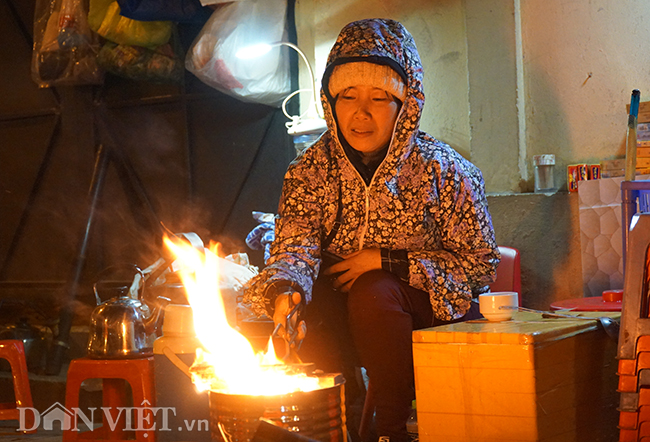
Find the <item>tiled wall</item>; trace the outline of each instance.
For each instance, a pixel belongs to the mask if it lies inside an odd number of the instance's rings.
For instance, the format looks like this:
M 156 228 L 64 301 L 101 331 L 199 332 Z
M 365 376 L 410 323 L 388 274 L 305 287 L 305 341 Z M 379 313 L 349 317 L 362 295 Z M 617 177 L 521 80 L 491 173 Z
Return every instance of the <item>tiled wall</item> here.
M 621 204 L 621 196 L 620 185 L 624 178 L 618 177 L 589 181 L 580 181 L 578 190 L 579 199 L 580 241 L 581 245 L 584 291 L 584 296 L 600 296 L 603 290 L 623 288 L 622 237 Z M 637 179 L 648 180 L 650 176 L 637 176 Z

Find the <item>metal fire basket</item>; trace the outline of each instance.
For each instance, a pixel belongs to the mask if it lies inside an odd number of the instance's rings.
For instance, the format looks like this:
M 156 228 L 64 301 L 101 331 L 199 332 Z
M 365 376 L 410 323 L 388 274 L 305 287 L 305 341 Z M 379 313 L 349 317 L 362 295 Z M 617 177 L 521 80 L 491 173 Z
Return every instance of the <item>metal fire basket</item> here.
M 281 395 L 261 396 L 230 394 L 209 391 L 210 429 L 213 441 L 234 442 L 248 442 L 252 440 L 262 418 L 289 431 L 323 442 L 345 442 L 347 438 L 345 411 L 344 378 L 340 375 L 335 375 L 333 386 L 308 392 L 295 392 Z

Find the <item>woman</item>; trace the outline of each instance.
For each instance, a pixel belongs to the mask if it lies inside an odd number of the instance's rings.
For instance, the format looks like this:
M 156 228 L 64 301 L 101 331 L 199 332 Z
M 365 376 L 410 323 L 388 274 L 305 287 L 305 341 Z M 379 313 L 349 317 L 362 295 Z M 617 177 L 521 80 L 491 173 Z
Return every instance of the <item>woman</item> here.
M 344 27 L 330 53 L 323 78 L 321 95 L 328 131 L 292 163 L 286 173 L 268 266 L 246 287 L 245 299 L 259 315 L 266 314 L 282 324 L 292 303 L 307 303 L 307 348 L 312 335 L 322 338 L 318 345 L 311 345 L 315 357 L 334 354 L 327 346 L 329 331 L 339 335 L 338 346 L 344 346 L 348 326 L 362 365 L 366 368 L 376 396 L 376 423 L 378 435 L 399 442 L 407 440 L 406 423 L 414 396 L 411 336 L 412 330 L 481 316 L 473 299 L 493 281 L 499 258 L 480 171 L 447 145 L 418 129 L 424 101 L 421 63 L 413 38 L 400 23 L 382 18 L 357 21 Z M 332 282 L 328 290 L 323 275 L 315 284 L 326 252 L 345 259 L 321 270 Z M 351 351 L 340 351 L 338 359 L 350 357 Z

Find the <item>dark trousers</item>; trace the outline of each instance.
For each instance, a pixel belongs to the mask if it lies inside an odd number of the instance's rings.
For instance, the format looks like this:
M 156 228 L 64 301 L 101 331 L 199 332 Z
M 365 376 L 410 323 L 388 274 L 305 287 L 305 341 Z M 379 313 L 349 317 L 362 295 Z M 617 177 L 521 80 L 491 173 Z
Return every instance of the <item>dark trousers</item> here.
M 355 438 L 363 400 L 363 391 L 355 376 L 357 366 L 365 367 L 372 385 L 376 408 L 375 422 L 378 436 L 391 436 L 391 442 L 407 441 L 406 422 L 411 410 L 411 402 L 415 397 L 412 346 L 412 331 L 418 329 L 481 317 L 476 302 L 464 317 L 450 322 L 436 320 L 433 316 L 428 293 L 416 289 L 404 283 L 391 273 L 381 270 L 376 270 L 364 274 L 357 279 L 347 294 L 333 290 L 326 280 L 320 280 L 315 283 L 312 300 L 306 311 L 307 333 L 300 354 L 304 362 L 314 362 L 317 368 L 329 372 L 341 372 L 346 378 L 346 400 L 348 411 L 348 422 Z

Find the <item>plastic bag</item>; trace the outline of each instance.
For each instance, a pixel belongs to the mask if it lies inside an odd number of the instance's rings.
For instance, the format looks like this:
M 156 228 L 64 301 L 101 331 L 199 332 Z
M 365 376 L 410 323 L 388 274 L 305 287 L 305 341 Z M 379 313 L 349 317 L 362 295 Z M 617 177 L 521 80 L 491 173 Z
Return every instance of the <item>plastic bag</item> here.
M 34 49 L 32 55 L 32 66 L 31 71 L 33 80 L 41 87 L 64 85 L 101 84 L 103 80 L 103 71 L 97 66 L 96 56 L 101 46 L 98 37 L 91 32 L 86 17 L 86 7 L 82 0 L 37 0 L 35 7 L 34 32 Z
M 276 45 L 266 54 L 257 58 L 249 59 L 236 58 L 236 54 L 240 49 L 262 43 L 282 42 L 285 30 L 286 0 L 243 0 L 220 6 L 212 15 L 192 44 L 186 58 L 186 68 L 205 83 L 222 92 L 247 102 L 255 102 L 277 107 L 290 92 L 290 83 L 288 47 Z
M 170 43 L 151 49 L 138 46 L 121 45 L 108 41 L 98 53 L 98 63 L 106 71 L 116 75 L 134 80 L 156 82 L 179 82 L 183 79 L 184 67 L 182 61 L 174 52 Z
M 119 44 L 146 47 L 155 47 L 160 46 L 169 42 L 172 31 L 172 22 L 168 21 L 150 21 L 146 22 L 133 20 L 120 15 L 120 8 L 116 0 L 90 0 L 88 18 L 88 22 L 91 29 L 106 39 Z
M 243 293 L 243 286 L 253 277 L 258 274 L 258 268 L 249 264 L 248 256 L 244 253 L 237 253 L 223 258 L 217 257 L 218 274 L 216 282 L 220 291 L 213 294 L 219 293 L 222 299 L 227 319 L 231 326 L 235 327 L 237 323 L 237 316 L 242 316 L 247 309 L 238 303 L 238 299 Z M 167 284 L 176 284 L 179 270 L 185 267 L 181 258 L 169 262 L 167 258 L 162 257 L 142 272 L 150 281 L 150 288 L 163 287 Z M 194 232 L 178 233 L 176 236 L 184 238 L 195 248 L 200 251 L 207 252 L 202 239 Z
M 245 240 L 246 244 L 253 250 L 264 250 L 264 262 L 267 263 L 270 257 L 270 247 L 275 238 L 275 215 L 271 213 L 252 211 L 253 217 L 259 224 L 252 230 L 248 234 Z
M 121 15 L 134 20 L 147 21 L 169 21 L 183 23 L 203 23 L 208 19 L 211 14 L 211 9 L 203 7 L 199 0 L 117 0 L 121 10 Z

